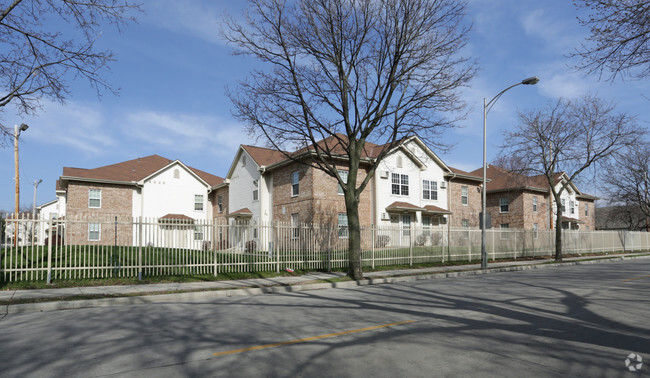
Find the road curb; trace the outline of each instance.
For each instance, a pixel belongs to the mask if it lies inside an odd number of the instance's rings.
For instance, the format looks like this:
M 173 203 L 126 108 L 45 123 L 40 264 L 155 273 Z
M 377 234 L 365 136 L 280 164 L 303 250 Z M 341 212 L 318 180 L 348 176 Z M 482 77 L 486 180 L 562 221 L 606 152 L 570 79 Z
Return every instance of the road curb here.
M 177 303 L 181 300 L 196 300 L 247 296 L 267 294 L 279 294 L 336 288 L 349 288 L 374 285 L 413 282 L 423 280 L 441 279 L 498 273 L 543 269 L 560 268 L 570 266 L 617 262 L 621 261 L 650 258 L 650 255 L 606 258 L 582 261 L 574 261 L 558 263 L 525 265 L 462 271 L 368 278 L 360 281 L 349 281 L 325 283 L 300 284 L 285 286 L 253 287 L 247 288 L 210 290 L 187 292 L 95 299 L 4 305 L 4 310 L 0 315 L 16 314 L 88 308 L 96 308 L 123 305 L 139 305 L 169 303 Z

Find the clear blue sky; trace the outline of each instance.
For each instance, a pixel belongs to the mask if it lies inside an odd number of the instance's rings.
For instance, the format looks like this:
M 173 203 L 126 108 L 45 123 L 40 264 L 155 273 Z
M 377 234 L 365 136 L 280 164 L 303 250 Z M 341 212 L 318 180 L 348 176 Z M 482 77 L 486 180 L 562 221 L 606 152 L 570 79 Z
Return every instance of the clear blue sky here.
M 233 15 L 241 15 L 244 1 L 186 1 L 159 0 L 144 2 L 145 14 L 139 16 L 139 23 L 128 26 L 121 35 L 108 27 L 99 43 L 113 50 L 118 58 L 107 77 L 110 82 L 121 89 L 119 96 L 104 95 L 100 100 L 85 81 L 71 82 L 72 94 L 64 105 L 43 100 L 41 111 L 34 117 L 19 116 L 6 109 L 2 118 L 5 125 L 26 122 L 31 127 L 20 136 L 21 205 L 32 206 L 34 180 L 44 180 L 38 189 L 37 205 L 55 199 L 55 184 L 64 166 L 93 168 L 153 154 L 180 160 L 189 165 L 220 176 L 225 176 L 239 144 L 253 144 L 230 112 L 231 104 L 224 94 L 226 86 L 235 86 L 238 79 L 243 79 L 256 63 L 251 57 L 234 57 L 219 36 L 219 28 L 224 10 Z M 478 60 L 481 70 L 462 96 L 471 107 L 470 117 L 444 136 L 446 141 L 457 145 L 450 153 L 440 155 L 447 164 L 466 170 L 476 169 L 482 165 L 482 97 L 490 98 L 506 87 L 530 76 L 538 76 L 541 80 L 537 86 L 518 86 L 501 98 L 489 115 L 488 161 L 495 156 L 504 130 L 517 123 L 517 111 L 538 108 L 559 97 L 574 98 L 590 92 L 618 103 L 618 109 L 637 116 L 646 128 L 650 119 L 648 81 L 598 81 L 597 77 L 585 77 L 568 67 L 573 63 L 565 56 L 581 43 L 587 34 L 576 19 L 577 13 L 569 0 L 469 0 L 468 21 L 474 21 L 467 53 Z M 14 168 L 13 147 L 0 148 L 3 163 L 0 167 L 0 210 L 12 211 L 14 204 Z

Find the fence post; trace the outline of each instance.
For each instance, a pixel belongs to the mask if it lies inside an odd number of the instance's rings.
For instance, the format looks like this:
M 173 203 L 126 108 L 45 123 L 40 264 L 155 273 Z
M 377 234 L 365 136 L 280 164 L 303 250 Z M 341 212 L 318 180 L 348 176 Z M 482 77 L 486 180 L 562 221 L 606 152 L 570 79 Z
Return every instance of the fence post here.
M 413 232 L 414 227 L 410 223 L 409 228 L 409 265 L 412 266 L 413 264 L 413 247 L 414 243 Z
M 372 250 L 371 257 L 371 266 L 374 271 L 375 268 L 375 246 L 376 230 L 374 225 L 371 225 Z
M 276 241 L 278 241 L 276 244 L 275 248 L 276 250 L 276 273 L 279 274 L 280 268 L 279 248 L 279 235 L 280 229 L 279 222 L 277 221 L 275 221 L 276 225 Z
M 52 230 L 54 222 L 54 215 L 52 212 L 50 215 L 49 226 L 49 228 L 48 233 L 49 231 L 48 244 L 48 256 L 47 277 L 46 284 L 51 286 L 52 264 L 51 266 L 52 260 Z M 58 237 L 58 232 L 57 235 Z
M 518 259 L 517 258 L 517 230 L 515 230 L 514 235 L 514 260 Z
M 138 244 L 139 242 L 138 261 L 138 280 L 142 281 L 142 274 L 143 270 L 142 263 L 142 256 L 143 234 L 143 220 L 141 215 L 139 218 L 139 239 Z

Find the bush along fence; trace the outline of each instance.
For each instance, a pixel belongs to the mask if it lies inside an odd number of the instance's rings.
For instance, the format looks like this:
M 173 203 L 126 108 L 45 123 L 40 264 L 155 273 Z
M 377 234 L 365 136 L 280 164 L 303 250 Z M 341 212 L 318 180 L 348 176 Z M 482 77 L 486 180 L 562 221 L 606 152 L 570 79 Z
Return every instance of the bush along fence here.
M 76 218 L 22 219 L 6 218 L 2 248 L 0 254 L 0 278 L 4 281 L 46 281 L 71 279 L 181 275 L 216 275 L 226 272 L 256 272 L 292 269 L 328 271 L 347 268 L 348 229 L 334 225 L 296 224 L 276 222 L 268 224 L 256 224 L 244 221 L 202 221 L 190 219 L 144 219 L 121 216 Z M 460 261 L 480 261 L 481 231 L 477 229 L 462 229 L 410 227 L 405 228 L 375 226 L 362 228 L 362 260 L 365 267 Z M 489 260 L 550 256 L 554 254 L 555 230 L 539 231 L 515 229 L 497 230 L 487 230 L 486 248 Z M 650 233 L 621 231 L 565 231 L 563 235 L 563 253 L 602 253 L 618 251 L 650 251 Z

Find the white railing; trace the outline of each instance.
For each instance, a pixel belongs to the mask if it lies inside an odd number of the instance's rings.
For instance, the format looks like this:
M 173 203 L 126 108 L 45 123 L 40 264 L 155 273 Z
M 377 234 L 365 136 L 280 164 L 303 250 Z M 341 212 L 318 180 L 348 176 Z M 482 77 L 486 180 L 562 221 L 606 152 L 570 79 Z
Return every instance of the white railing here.
M 113 216 L 98 216 L 60 219 L 19 219 L 7 218 L 0 258 L 0 278 L 4 281 L 28 280 L 33 281 L 117 277 L 134 277 L 172 275 L 216 275 L 221 273 L 277 271 L 286 269 L 321 270 L 344 269 L 348 264 L 348 248 L 347 229 L 330 225 L 292 224 L 288 223 L 256 224 L 245 222 L 194 221 L 147 219 Z M 480 260 L 481 230 L 434 228 L 399 228 L 382 226 L 363 228 L 361 232 L 362 260 L 366 267 Z M 554 255 L 555 231 L 510 230 L 487 230 L 486 248 L 489 260 L 530 258 Z M 619 231 L 563 231 L 563 249 L 566 254 L 600 253 L 620 251 L 650 251 L 650 233 Z

